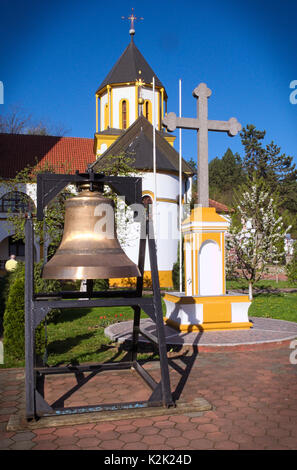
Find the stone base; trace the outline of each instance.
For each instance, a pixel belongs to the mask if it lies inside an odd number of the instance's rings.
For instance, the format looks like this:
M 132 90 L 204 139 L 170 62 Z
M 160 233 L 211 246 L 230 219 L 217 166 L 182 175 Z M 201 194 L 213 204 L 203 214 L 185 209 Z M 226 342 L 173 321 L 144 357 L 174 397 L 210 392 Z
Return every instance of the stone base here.
M 42 417 L 37 420 L 27 421 L 23 413 L 11 415 L 6 429 L 8 432 L 23 431 L 33 431 L 37 429 L 66 426 L 73 426 L 83 424 L 97 423 L 116 420 L 145 418 L 153 416 L 164 416 L 164 420 L 171 415 L 176 415 L 188 413 L 200 413 L 211 410 L 212 406 L 207 400 L 202 397 L 195 397 L 190 401 L 181 399 L 176 402 L 176 406 L 172 407 L 149 407 L 140 409 L 121 410 L 113 411 L 84 413 L 76 415 L 66 415 Z
M 240 294 L 234 294 L 214 296 L 187 296 L 183 293 L 165 293 L 164 300 L 166 307 L 166 315 L 165 320 L 167 324 L 180 331 L 198 331 L 213 330 L 213 331 L 234 329 L 237 330 L 248 329 L 252 327 L 252 323 L 248 320 L 248 309 L 251 304 L 248 295 Z

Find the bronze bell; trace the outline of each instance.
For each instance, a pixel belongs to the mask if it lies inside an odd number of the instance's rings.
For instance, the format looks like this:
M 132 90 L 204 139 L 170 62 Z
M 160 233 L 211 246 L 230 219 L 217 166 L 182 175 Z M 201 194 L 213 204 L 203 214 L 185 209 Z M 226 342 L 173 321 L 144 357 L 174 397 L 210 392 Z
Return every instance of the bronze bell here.
M 77 196 L 67 199 L 65 203 L 65 217 L 63 238 L 55 254 L 44 267 L 42 277 L 48 279 L 99 279 L 133 277 L 141 276 L 138 266 L 129 259 L 122 249 L 116 236 L 114 217 L 114 204 L 112 200 L 105 198 L 99 191 L 90 191 L 87 185 Z M 108 216 L 113 218 L 109 234 L 107 228 L 108 223 L 104 225 L 103 221 L 108 220 Z

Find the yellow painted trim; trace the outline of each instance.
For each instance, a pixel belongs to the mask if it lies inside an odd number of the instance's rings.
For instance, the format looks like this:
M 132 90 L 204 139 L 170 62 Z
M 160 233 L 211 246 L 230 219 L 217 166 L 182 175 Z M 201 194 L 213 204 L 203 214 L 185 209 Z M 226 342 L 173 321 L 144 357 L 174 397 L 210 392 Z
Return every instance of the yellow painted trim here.
M 123 120 L 122 105 L 125 100 L 126 102 L 126 124 L 127 124 L 125 129 L 128 129 L 130 124 L 129 113 L 129 100 L 126 98 L 124 98 L 120 100 L 119 105 L 119 123 L 120 129 L 124 129 L 123 124 Z
M 201 245 L 206 241 L 210 240 L 215 242 L 220 248 L 221 251 L 221 240 L 220 233 L 216 232 L 204 233 L 205 232 L 201 233 Z
M 134 86 L 136 87 L 139 83 L 138 79 L 134 82 L 130 82 L 114 83 L 107 85 L 100 90 L 97 90 L 96 93 L 100 98 L 104 93 L 106 91 L 107 87 L 117 88 L 127 86 L 133 87 Z M 149 83 L 142 82 L 142 86 L 147 88 L 152 88 L 152 83 L 148 84 Z M 161 90 L 161 87 L 156 85 L 155 84 L 155 89 L 156 91 Z
M 164 137 L 167 142 L 173 147 L 174 145 L 174 141 L 175 143 L 176 136 L 166 136 Z
M 99 96 L 95 95 L 96 111 L 96 133 L 98 133 L 98 97 Z
M 206 324 L 205 323 L 199 324 L 189 325 L 185 324 L 181 324 L 165 317 L 164 319 L 165 323 L 180 331 L 185 332 L 205 331 L 207 330 L 218 331 L 231 329 L 234 330 L 242 330 L 249 329 L 254 325 L 250 322 L 240 322 L 236 323 L 226 322 L 221 322 Z
M 174 204 L 178 204 L 176 200 L 168 198 L 157 198 L 157 201 L 160 202 L 165 202 Z
M 108 126 L 106 127 L 111 127 L 110 124 L 110 119 L 111 115 L 110 108 L 110 92 L 111 88 L 110 85 L 107 85 L 107 96 L 108 100 L 107 105 L 108 103 Z
M 160 99 L 160 95 L 159 91 L 157 96 L 158 108 L 158 130 L 161 130 L 161 112 Z
M 195 267 L 194 267 L 196 274 L 195 284 L 195 288 L 194 292 L 196 296 L 197 295 L 199 294 L 199 277 L 198 262 L 199 244 L 200 240 L 199 239 L 199 234 L 197 238 L 196 236 L 196 248 L 194 256 L 195 260 Z
M 163 120 L 164 116 L 164 88 L 161 88 L 161 121 Z
M 194 295 L 194 262 L 194 254 L 193 243 L 194 239 L 192 235 L 190 235 L 191 253 L 191 265 L 192 287 L 192 295 Z
M 111 87 L 110 90 L 110 127 L 113 128 L 113 91 Z
M 107 129 L 109 124 L 109 112 L 108 103 L 106 103 L 104 107 L 104 129 Z
M 182 231 L 186 233 L 210 233 L 208 234 L 215 233 L 219 233 L 224 232 L 228 230 L 228 227 L 226 226 L 214 227 L 216 226 L 203 226 L 197 227 L 190 226 L 186 227 L 182 227 Z M 188 222 L 189 224 L 191 223 L 189 222 Z
M 223 233 L 221 233 L 221 243 L 222 261 L 222 272 L 223 290 L 223 294 L 227 293 L 226 292 L 226 288 L 225 273 L 225 234 Z
M 152 191 L 148 190 L 143 190 L 142 192 L 142 196 L 148 195 L 151 196 L 151 197 L 154 201 L 154 193 Z
M 196 207 L 191 211 L 191 215 L 184 221 L 184 225 L 190 222 L 225 222 L 226 224 L 226 219 L 216 213 L 216 209 L 212 207 Z
M 184 259 L 184 271 L 185 289 L 185 293 L 187 296 L 187 283 L 187 263 L 186 250 L 187 236 L 185 236 L 184 239 L 183 253 Z M 166 296 L 167 295 L 165 295 L 164 300 Z M 181 260 L 180 261 L 181 263 Z
M 138 84 L 135 84 L 135 122 L 139 116 L 138 115 L 138 94 L 139 96 L 138 89 Z
M 163 299 L 174 303 L 183 304 L 205 304 L 209 302 L 218 304 L 223 303 L 227 303 L 250 302 L 248 295 L 243 295 L 239 296 L 235 295 L 229 295 L 207 296 L 188 296 L 182 297 L 174 295 L 175 294 L 166 293 Z

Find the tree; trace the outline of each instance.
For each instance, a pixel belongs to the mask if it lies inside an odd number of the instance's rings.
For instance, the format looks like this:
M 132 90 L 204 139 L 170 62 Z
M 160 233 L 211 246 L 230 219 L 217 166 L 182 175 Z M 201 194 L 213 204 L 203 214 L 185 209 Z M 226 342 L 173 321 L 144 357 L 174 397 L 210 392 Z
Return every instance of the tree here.
M 209 164 L 209 182 L 210 196 L 214 199 L 218 199 L 226 204 L 231 204 L 233 196 L 234 189 L 239 187 L 245 179 L 245 175 L 243 170 L 241 156 L 237 153 L 233 154 L 232 150 L 229 147 L 221 159 L 217 157 L 212 160 Z
M 51 256 L 59 245 L 62 237 L 64 225 L 65 203 L 66 198 L 73 196 L 73 192 L 66 188 L 57 195 L 46 208 L 45 212 L 44 221 L 39 221 L 33 217 L 35 234 L 41 245 L 50 243 L 48 255 Z M 47 164 L 40 165 L 37 161 L 35 166 L 27 165 L 24 169 L 19 172 L 15 177 L 3 182 L 9 192 L 19 191 L 19 188 L 29 184 L 36 184 L 37 178 L 37 174 L 46 172 L 55 173 L 55 168 Z M 13 240 L 25 240 L 25 212 L 29 210 L 27 207 L 28 201 L 28 196 L 24 193 L 19 193 L 23 200 L 17 212 L 9 210 L 7 214 L 7 220 L 13 228 Z M 69 173 L 69 166 L 65 163 L 64 173 Z M 46 227 L 46 241 L 44 238 L 44 227 Z M 35 211 L 34 207 L 33 215 Z
M 266 131 L 258 131 L 255 126 L 250 124 L 243 128 L 240 134 L 242 143 L 245 150 L 245 155 L 243 159 L 243 165 L 246 170 L 248 175 L 250 178 L 255 174 L 259 178 L 263 178 L 270 185 L 272 190 L 276 189 L 276 185 L 284 183 L 289 179 L 290 180 L 297 177 L 297 171 L 296 166 L 293 162 L 293 157 L 289 156 L 281 152 L 281 149 L 273 141 L 265 147 L 262 146 L 262 141 L 266 135 Z
M 19 134 L 44 135 L 52 135 L 60 137 L 65 136 L 69 131 L 63 124 L 53 125 L 49 123 L 45 123 L 42 121 L 36 123 L 32 118 L 32 116 L 25 111 L 21 106 L 14 106 L 6 115 L 0 116 L 0 133 Z
M 241 271 L 244 276 L 249 282 L 249 296 L 251 300 L 253 296 L 252 292 L 253 284 L 261 278 L 269 263 L 276 265 L 280 263 L 285 254 L 284 247 L 284 239 L 286 234 L 290 228 L 285 229 L 282 217 L 278 215 L 277 207 L 278 203 L 266 186 L 263 180 L 259 180 L 254 176 L 251 182 L 242 186 L 240 191 L 236 196 L 236 204 L 235 211 L 227 240 L 227 249 L 229 256 L 235 258 L 237 266 Z

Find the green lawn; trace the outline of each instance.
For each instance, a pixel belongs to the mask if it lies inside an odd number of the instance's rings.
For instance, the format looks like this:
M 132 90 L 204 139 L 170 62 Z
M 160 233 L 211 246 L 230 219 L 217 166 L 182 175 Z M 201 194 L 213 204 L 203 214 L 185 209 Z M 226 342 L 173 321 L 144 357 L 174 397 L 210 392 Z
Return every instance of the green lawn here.
M 255 294 L 252 304 L 249 309 L 249 316 L 250 316 L 279 319 L 288 321 L 297 322 L 297 293 L 286 293 L 278 292 L 280 293 L 260 294 Z
M 258 289 L 281 289 L 286 288 L 297 289 L 297 284 L 293 284 L 288 281 L 280 281 L 276 282 L 275 280 L 260 280 L 254 284 L 254 288 L 257 292 Z M 238 279 L 240 280 L 228 281 L 226 282 L 227 289 L 248 289 L 248 283 L 249 282 L 244 279 Z
M 121 360 L 125 355 L 127 351 L 119 351 L 117 347 L 104 334 L 104 329 L 107 325 L 120 321 L 125 321 L 133 318 L 133 310 L 128 307 L 118 307 L 114 308 L 92 308 L 64 310 L 56 324 L 50 323 L 47 328 L 48 340 L 48 364 L 51 365 L 74 363 L 95 362 L 101 362 L 113 360 Z M 263 293 L 255 294 L 254 299 L 249 310 L 249 316 L 254 316 L 279 319 L 297 322 L 297 293 L 280 293 Z M 5 364 L 1 367 L 24 367 L 24 361 L 13 361 L 5 356 Z M 145 353 L 140 357 L 145 358 L 152 357 L 152 354 Z M 147 317 L 143 313 L 142 318 Z M 165 308 L 163 303 L 164 312 L 165 314 Z

